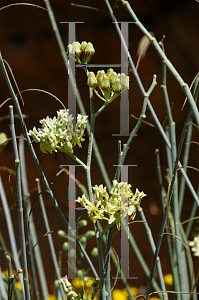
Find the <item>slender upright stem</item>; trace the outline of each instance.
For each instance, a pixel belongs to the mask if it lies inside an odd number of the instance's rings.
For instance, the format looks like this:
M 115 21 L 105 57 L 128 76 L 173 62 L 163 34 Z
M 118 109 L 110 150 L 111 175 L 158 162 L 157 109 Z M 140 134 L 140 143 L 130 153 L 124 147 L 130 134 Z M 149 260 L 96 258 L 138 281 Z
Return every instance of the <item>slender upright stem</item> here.
M 140 215 L 142 220 L 144 221 L 144 224 L 146 231 L 150 244 L 151 248 L 153 253 L 155 253 L 156 246 L 155 245 L 154 240 L 152 235 L 151 230 L 146 219 L 142 208 L 140 207 L 138 207 L 138 211 Z M 164 300 L 168 300 L 168 296 L 166 292 L 166 290 L 165 284 L 164 282 L 162 269 L 161 265 L 160 258 L 158 258 L 157 263 L 157 269 L 160 282 L 161 290 L 164 291 L 165 291 L 165 293 L 163 293 L 163 298 Z
M 182 149 L 188 126 L 190 117 L 191 116 L 192 110 L 190 109 L 186 119 L 180 140 L 175 162 L 173 170 L 173 174 L 170 185 L 169 190 L 167 197 L 167 201 L 163 217 L 163 219 L 157 244 L 156 248 L 156 252 L 155 252 L 152 266 L 147 287 L 147 290 L 145 295 L 146 299 L 148 298 L 151 286 L 153 276 L 156 264 L 157 258 L 158 257 L 161 244 L 164 232 L 167 219 L 167 213 L 170 206 L 171 200 L 172 198 L 173 188 L 175 180 L 176 174 L 178 167 L 179 158 L 181 154 Z
M 167 67 L 164 60 L 163 59 L 162 66 L 162 84 L 161 86 L 163 91 L 164 99 L 165 104 L 168 118 L 170 136 L 171 144 L 171 152 L 167 153 L 171 155 L 172 167 L 171 174 L 173 174 L 173 167 L 176 160 L 177 150 L 176 141 L 175 124 L 173 120 L 170 104 L 168 93 L 167 89 L 166 76 Z M 180 241 L 177 239 L 174 240 L 175 244 L 176 254 L 177 260 L 178 276 L 180 284 L 180 291 L 182 292 L 181 297 L 182 299 L 186 299 L 188 297 L 185 293 L 186 290 L 185 285 L 185 274 L 184 270 L 186 262 L 184 260 L 184 250 L 182 250 Z M 173 207 L 174 221 L 175 235 L 180 238 L 179 217 L 178 194 L 178 177 L 176 173 L 176 176 L 173 188 Z M 163 52 L 164 54 L 164 46 L 162 41 L 161 46 Z
M 138 19 L 131 7 L 128 1 L 126 1 L 122 0 L 122 2 L 125 7 L 135 22 L 136 26 L 138 26 L 138 27 L 149 40 L 154 47 L 157 52 L 160 56 L 163 61 L 167 66 L 169 70 L 170 70 L 174 77 L 180 85 L 182 89 L 188 100 L 194 114 L 197 125 L 199 126 L 199 114 L 198 109 L 196 105 L 190 90 L 187 84 L 183 80 L 170 61 L 166 56 L 162 50 L 156 39 L 150 34 Z
M 37 168 L 40 175 L 44 184 L 57 211 L 65 227 L 69 230 L 76 240 L 76 241 L 78 245 L 85 257 L 95 277 L 98 278 L 97 272 L 96 271 L 92 263 L 85 250 L 79 241 L 76 237 L 68 223 L 57 202 L 50 187 L 43 171 L 40 165 L 37 157 L 31 142 L 23 117 L 19 104 L 19 103 L 14 91 L 4 64 L 3 59 L 1 53 L 0 54 L 0 63 L 9 89 L 13 100 L 17 111 L 18 113 L 22 128 L 30 151 Z
M 111 17 L 113 21 L 119 36 L 126 52 L 129 58 L 129 62 L 141 92 L 145 96 L 146 92 L 139 76 L 136 69 L 131 56 L 129 52 L 122 33 L 119 27 L 117 20 L 114 15 L 113 11 L 110 5 L 108 0 L 104 0 L 108 8 Z M 171 149 L 171 145 L 170 142 L 167 137 L 157 116 L 150 102 L 149 97 L 147 99 L 147 104 L 149 109 L 156 124 L 156 125 L 169 149 Z M 199 206 L 199 199 L 192 184 L 187 175 L 182 167 L 182 165 L 179 161 L 178 165 L 180 169 L 181 167 L 180 171 L 184 177 L 189 188 L 193 196 L 193 197 L 198 204 Z M 124 5 L 126 5 L 130 6 L 128 2 L 129 1 L 122 1 Z M 146 35 L 150 35 L 149 31 Z M 145 31 L 147 31 L 146 28 Z
M 15 131 L 14 127 L 13 106 L 9 106 L 10 112 L 10 128 L 13 145 L 14 154 L 15 160 L 16 180 L 17 191 L 18 209 L 19 232 L 20 238 L 21 253 L 21 257 L 23 273 L 24 288 L 25 292 L 25 296 L 26 300 L 30 300 L 29 282 L 28 279 L 27 263 L 26 252 L 26 246 L 24 229 L 23 210 L 22 202 L 21 185 L 20 163 L 17 147 Z
M 57 259 L 54 246 L 53 241 L 51 234 L 48 234 L 47 236 L 49 244 L 50 252 L 51 254 L 54 267 L 57 280 L 61 279 L 59 278 L 61 277 Z M 37 188 L 39 196 L 40 205 L 43 217 L 46 230 L 47 233 L 50 233 L 50 228 L 46 211 L 45 206 L 43 200 L 43 198 L 41 194 L 41 191 L 39 179 L 36 179 Z M 66 299 L 65 298 L 65 295 L 61 286 L 61 284 L 59 284 L 59 288 L 61 295 L 62 300 Z
M 37 236 L 35 225 L 33 218 L 33 217 L 32 213 L 29 220 L 29 213 L 31 209 L 31 206 L 29 194 L 29 190 L 27 176 L 26 170 L 25 151 L 24 139 L 23 138 L 19 140 L 19 152 L 21 163 L 22 188 L 23 192 L 24 202 L 26 210 L 26 227 L 28 230 L 28 221 L 30 221 L 29 225 L 30 231 L 30 235 L 28 231 L 27 230 L 27 234 L 29 239 L 28 245 L 29 249 L 29 254 L 33 259 L 33 255 L 31 247 L 33 247 L 37 242 L 38 241 Z M 36 264 L 41 288 L 43 297 L 44 299 L 48 297 L 48 290 L 45 273 L 39 245 L 38 244 L 34 251 Z M 32 277 L 36 275 L 36 273 L 33 269 L 32 274 L 33 272 Z M 35 287 L 35 293 L 38 293 L 38 289 L 39 288 Z
M 12 271 L 11 258 L 8 254 L 6 257 L 6 258 L 8 273 L 8 300 L 11 300 L 12 298 L 13 286 L 14 276 L 12 275 Z

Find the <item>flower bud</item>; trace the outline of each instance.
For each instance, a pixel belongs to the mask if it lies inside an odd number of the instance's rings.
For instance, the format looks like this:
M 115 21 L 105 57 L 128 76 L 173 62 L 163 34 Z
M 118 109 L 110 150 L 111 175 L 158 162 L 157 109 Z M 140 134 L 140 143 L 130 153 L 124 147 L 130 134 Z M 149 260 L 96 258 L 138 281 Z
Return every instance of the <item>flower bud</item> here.
M 81 46 L 79 42 L 73 42 L 73 46 L 72 53 L 78 55 L 80 55 L 81 51 L 80 48 Z
M 105 90 L 108 90 L 110 87 L 110 83 L 109 79 L 107 75 L 104 75 L 101 83 L 101 88 Z
M 91 54 L 89 55 L 93 55 L 95 52 L 95 50 L 91 42 L 88 42 L 86 47 L 85 52 Z
M 129 88 L 129 76 L 127 76 L 123 73 L 122 72 L 120 77 L 121 81 L 121 86 L 127 89 Z
M 112 84 L 118 79 L 118 74 L 116 72 L 112 72 L 112 74 L 111 72 L 109 78 Z
M 75 258 L 76 256 L 76 250 L 75 249 L 71 249 L 69 252 L 68 256 L 71 258 Z
M 109 70 L 108 68 L 107 75 L 112 75 L 110 74 L 114 73 L 114 71 L 111 67 Z
M 80 220 L 77 225 L 78 229 L 79 228 L 87 226 L 88 223 L 87 220 Z
M 86 238 L 88 239 L 95 236 L 95 231 L 91 230 L 89 231 L 87 231 L 85 235 Z
M 59 237 L 66 238 L 67 238 L 66 232 L 63 230 L 58 230 L 58 233 Z
M 59 284 L 58 280 L 55 280 L 54 283 L 55 288 L 58 289 L 59 288 Z
M 80 269 L 78 270 L 77 271 L 77 277 L 79 277 L 83 278 L 84 276 L 84 274 L 82 270 Z
M 99 84 L 101 84 L 102 81 L 105 74 L 105 71 L 103 70 L 98 70 L 96 77 Z
M 84 236 L 80 238 L 80 242 L 85 249 L 87 243 L 87 239 L 86 236 Z
M 93 87 L 94 88 L 97 84 L 97 80 L 94 73 L 93 72 L 89 72 L 88 74 L 87 85 L 88 83 L 89 87 Z
M 93 257 L 97 257 L 98 255 L 98 248 L 96 247 L 94 247 L 91 253 L 91 254 Z
M 64 242 L 62 246 L 63 251 L 67 252 L 68 250 L 68 242 Z
M 114 92 L 120 92 L 120 79 L 119 78 L 113 83 L 112 88 Z
M 125 87 L 127 89 L 129 89 L 129 76 L 126 76 Z
M 85 41 L 84 40 L 81 44 L 81 50 L 84 51 L 85 51 L 85 50 L 87 46 L 87 42 Z

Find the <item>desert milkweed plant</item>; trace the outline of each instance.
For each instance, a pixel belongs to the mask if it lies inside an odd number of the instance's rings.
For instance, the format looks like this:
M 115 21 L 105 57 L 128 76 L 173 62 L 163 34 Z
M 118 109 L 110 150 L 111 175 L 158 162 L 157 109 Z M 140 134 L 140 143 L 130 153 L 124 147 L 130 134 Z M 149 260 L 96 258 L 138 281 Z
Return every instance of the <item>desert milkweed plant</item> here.
M 198 131 L 199 117 L 197 102 L 199 90 L 199 75 L 195 76 L 192 90 L 184 81 L 165 54 L 164 38 L 158 43 L 156 39 L 139 20 L 128 1 L 116 1 L 113 9 L 108 0 L 104 0 L 107 11 L 121 39 L 121 43 L 127 54 L 129 65 L 128 74 L 114 70 L 114 68 L 100 68 L 95 72 L 89 64 L 90 60 L 95 61 L 95 55 L 99 51 L 92 41 L 85 41 L 87 37 L 86 32 L 83 41 L 73 41 L 65 48 L 49 1 L 44 1 L 45 7 L 27 3 L 17 3 L 3 7 L 0 10 L 18 5 L 35 7 L 43 10 L 48 14 L 63 61 L 64 66 L 76 95 L 80 113 L 73 115 L 71 108 L 67 107 L 67 101 L 59 100 L 60 108 L 54 111 L 54 117 L 49 117 L 41 107 L 43 118 L 39 121 L 40 127 L 27 128 L 20 101 L 22 94 L 35 89 L 20 91 L 16 82 L 12 68 L 6 60 L 6 54 L 0 54 L 1 69 L 10 92 L 12 103 L 9 107 L 10 129 L 10 139 L 4 132 L 0 134 L 0 156 L 6 149 L 6 145 L 12 140 L 15 167 L 16 185 L 16 200 L 12 192 L 18 215 L 20 246 L 20 258 L 17 252 L 17 247 L 8 200 L 4 191 L 4 184 L 0 177 L 0 195 L 2 206 L 1 214 L 5 214 L 11 246 L 9 251 L 4 240 L 4 232 L 0 232 L 0 245 L 7 267 L 7 273 L 0 267 L 0 299 L 55 299 L 88 300 L 134 299 L 138 297 L 144 299 L 173 299 L 180 300 L 197 299 L 198 278 L 192 256 L 199 256 L 199 238 L 190 236 L 195 219 L 197 219 L 198 194 L 189 177 L 188 168 L 193 168 L 198 173 L 197 167 L 188 167 L 193 125 Z M 166 147 L 168 171 L 166 175 L 167 185 L 163 184 L 162 171 L 160 162 L 161 154 L 157 148 L 155 154 L 157 173 L 157 183 L 162 211 L 160 228 L 146 217 L 147 213 L 141 203 L 149 201 L 150 197 L 144 189 L 138 189 L 137 182 L 124 181 L 124 167 L 129 149 L 133 148 L 133 144 L 142 124 L 151 125 L 147 120 L 147 109 L 154 118 L 155 127 Z M 98 137 L 95 133 L 100 119 L 107 107 L 122 99 L 123 95 L 127 95 L 131 87 L 131 76 L 135 78 L 142 95 L 142 107 L 134 127 L 123 143 L 119 140 L 117 149 L 110 149 L 117 154 L 117 163 L 114 177 L 110 179 L 98 146 Z M 167 115 L 165 128 L 150 102 L 157 84 L 157 74 L 153 75 L 149 89 L 145 89 L 134 63 L 114 12 L 117 2 L 126 12 L 160 57 L 162 64 L 161 86 L 163 94 L 162 106 L 164 102 Z M 86 187 L 81 182 L 81 178 L 77 178 L 63 165 L 54 178 L 59 181 L 59 175 L 64 171 L 80 191 L 80 197 L 74 194 L 72 208 L 79 210 L 79 217 L 74 221 L 72 213 L 67 217 L 60 205 L 53 189 L 53 182 L 49 183 L 36 153 L 40 147 L 43 161 L 52 154 L 57 155 L 61 152 L 65 162 L 70 157 L 75 166 L 82 166 L 86 180 Z M 147 285 L 141 294 L 138 286 L 132 287 L 127 274 L 123 267 L 123 260 L 114 248 L 114 240 L 120 233 L 125 235 L 127 246 L 131 247 L 147 279 Z M 175 123 L 167 88 L 167 71 L 168 69 L 183 91 L 189 107 L 180 138 L 177 144 Z M 39 246 L 41 239 L 48 239 L 49 247 L 54 269 L 55 278 L 53 296 L 49 291 L 48 280 L 42 260 Z M 31 202 L 31 194 L 28 187 L 24 143 L 27 145 L 38 172 L 36 183 L 37 197 Z M 43 199 L 44 192 L 41 188 L 41 181 L 64 227 L 55 231 L 50 228 L 49 219 Z M 150 252 L 152 265 L 148 267 L 134 236 L 134 226 L 136 222 L 143 226 L 146 234 L 145 241 Z M 82 71 L 82 82 L 88 91 L 87 100 L 89 104 L 89 113 L 86 113 L 75 79 L 71 63 L 78 65 L 77 72 Z M 46 234 L 39 240 L 34 221 L 34 204 L 39 202 L 44 221 Z M 189 219 L 184 222 L 181 221 L 186 184 L 194 201 L 190 213 Z M 68 272 L 62 270 L 52 237 L 55 233 L 62 242 L 62 251 L 65 256 Z M 164 239 L 166 243 L 170 272 L 167 277 L 161 263 L 160 249 Z M 91 166 L 94 154 L 104 182 L 94 182 Z M 24 134 L 19 138 L 15 128 L 14 106 Z M 154 240 L 152 226 L 158 231 L 158 239 Z M 55 99 L 59 99 L 49 92 L 38 89 L 37 91 L 48 94 Z M 120 278 L 123 283 L 123 289 L 116 288 Z M 7 100 L 1 98 L 2 106 L 7 105 Z M 12 191 L 11 171 L 9 171 L 9 181 Z M 69 270 L 73 270 L 74 278 L 70 278 Z M 92 250 L 89 256 L 88 250 L 92 241 Z M 69 192 L 70 186 L 66 186 L 66 193 Z M 79 154 L 82 150 L 85 156 Z M 2 172 L 8 170 L 2 167 Z M 169 283 L 165 278 L 170 278 Z

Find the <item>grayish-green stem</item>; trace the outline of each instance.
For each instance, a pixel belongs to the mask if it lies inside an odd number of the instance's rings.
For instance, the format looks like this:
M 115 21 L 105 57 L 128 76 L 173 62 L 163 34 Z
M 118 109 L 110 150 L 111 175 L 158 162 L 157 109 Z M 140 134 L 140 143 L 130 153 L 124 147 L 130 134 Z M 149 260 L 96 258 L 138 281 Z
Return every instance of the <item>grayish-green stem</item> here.
M 5 241 L 4 243 L 3 237 L 1 233 L 1 230 L 0 232 L 0 246 L 4 256 L 4 257 L 7 262 L 7 257 L 6 257 L 8 252 L 6 248 Z M 4 285 L 2 279 L 1 275 L 0 277 L 0 295 L 2 294 L 3 299 L 7 299 Z M 13 287 L 16 298 L 16 300 L 21 300 L 21 296 L 19 294 L 18 288 L 16 288 L 15 283 L 15 281 L 13 281 Z M 0 269 L 0 275 L 1 273 L 1 267 Z M 19 274 L 18 275 L 19 277 Z
M 6 196 L 1 178 L 0 176 L 0 195 L 4 212 L 6 220 L 7 226 L 12 252 L 13 257 L 16 270 L 21 269 L 21 265 L 19 260 L 17 247 L 14 230 L 10 212 L 7 199 Z M 22 292 L 24 292 L 23 287 L 23 280 L 21 275 L 20 273 L 18 277 L 22 287 Z
M 31 246 L 33 247 L 37 242 L 38 240 L 34 222 L 33 218 L 33 214 L 32 213 L 29 219 L 29 213 L 31 209 L 31 205 L 30 201 L 28 184 L 27 177 L 26 168 L 25 153 L 24 144 L 24 140 L 23 138 L 19 140 L 19 152 L 21 163 L 21 167 L 22 187 L 25 207 L 26 209 L 26 226 L 28 229 L 28 222 L 29 220 L 30 236 L 28 231 L 27 235 L 29 239 L 28 245 L 29 249 L 29 254 L 32 258 L 33 256 Z M 37 266 L 38 274 L 40 282 L 43 298 L 45 300 L 48 296 L 48 290 L 45 272 L 44 271 L 43 263 L 42 259 L 39 245 L 38 244 L 34 251 L 36 264 Z M 35 289 L 35 293 L 38 293 L 38 289 L 36 287 Z M 32 276 L 35 276 L 36 272 L 34 270 Z
M 115 17 L 111 7 L 108 0 L 105 0 L 106 6 L 107 4 L 108 9 L 117 31 L 126 52 L 129 58 L 129 62 L 137 82 L 142 94 L 145 95 L 146 93 L 139 76 L 130 54 L 128 51 L 128 48 L 125 42 L 124 38 L 120 29 L 116 18 Z M 153 117 L 157 127 L 161 134 L 167 146 L 171 149 L 171 145 L 170 142 L 167 137 L 157 116 L 149 100 L 149 98 L 147 98 L 147 104 L 150 111 Z M 182 165 L 179 161 L 178 165 L 180 169 L 181 167 L 180 171 L 184 177 L 189 188 L 193 196 L 193 197 L 198 204 L 199 206 L 199 199 L 196 192 L 195 191 L 192 184 L 187 175 L 182 167 Z M 128 4 L 128 1 L 123 1 L 123 4 Z M 149 31 L 147 35 L 150 35 Z M 145 31 L 147 31 L 146 28 Z
M 19 152 L 21 164 L 21 168 L 22 184 L 23 196 L 24 200 L 25 214 L 25 218 L 26 228 L 25 226 L 26 231 L 28 246 L 28 254 L 30 265 L 30 271 L 32 279 L 32 282 L 34 294 L 35 299 L 38 300 L 40 299 L 39 294 L 38 286 L 35 268 L 33 254 L 31 251 L 32 242 L 31 240 L 31 236 L 29 235 L 28 228 L 29 212 L 28 207 L 29 205 L 29 210 L 30 208 L 30 204 L 28 205 L 29 201 L 27 182 L 27 179 L 24 168 L 24 153 L 20 153 L 21 148 L 19 142 Z M 23 161 L 23 168 L 22 165 L 22 159 Z M 32 225 L 32 221 L 31 219 L 31 223 Z
M 26 246 L 24 230 L 23 209 L 22 203 L 21 186 L 21 185 L 20 162 L 17 147 L 16 137 L 15 132 L 14 123 L 13 110 L 13 106 L 9 106 L 10 112 L 10 128 L 13 145 L 13 148 L 15 160 L 16 180 L 18 207 L 18 212 L 19 232 L 20 239 L 21 253 L 21 257 L 23 273 L 24 288 L 25 294 L 25 298 L 26 300 L 30 300 L 29 284 L 28 277 L 27 265 L 26 250 Z
M 88 190 L 89 198 L 90 202 L 93 203 L 92 183 L 91 182 L 91 167 L 92 151 L 93 147 L 94 131 L 95 121 L 96 117 L 94 113 L 93 102 L 93 92 L 91 88 L 89 88 L 90 98 L 90 104 L 91 124 L 89 138 L 88 152 L 87 157 L 87 168 L 86 173 Z M 95 229 L 96 237 L 98 252 L 99 263 L 100 281 L 100 286 L 101 296 L 102 300 L 106 299 L 105 287 L 104 280 L 104 267 L 102 251 L 102 241 L 100 237 L 99 239 L 100 232 L 98 228 L 97 223 L 94 227 Z
M 180 85 L 189 102 L 190 106 L 192 109 L 197 124 L 199 127 L 199 114 L 198 109 L 196 105 L 190 90 L 187 84 L 183 80 L 172 64 L 166 56 L 162 50 L 156 39 L 150 34 L 138 19 L 131 7 L 128 1 L 126 1 L 122 0 L 122 2 L 125 7 L 134 21 L 136 25 L 143 33 L 149 40 L 154 47 L 155 49 L 174 77 Z
M 163 187 L 162 174 L 161 170 L 160 159 L 159 150 L 157 149 L 156 148 L 155 153 L 156 160 L 157 174 L 159 186 L 159 190 L 161 202 L 162 211 L 164 214 L 165 204 L 165 199 L 166 193 Z M 170 237 L 167 233 L 166 235 L 166 239 L 168 255 L 170 266 L 170 270 L 173 278 L 173 282 L 174 290 L 177 291 L 178 291 L 179 284 L 178 277 L 176 276 L 174 276 L 174 262 L 171 245 L 170 238 Z M 165 227 L 165 232 L 168 233 L 169 231 L 169 223 L 168 226 Z M 174 296 L 180 298 L 180 294 Z M 178 281 L 178 286 L 177 284 Z
M 7 300 L 8 296 L 7 298 L 7 294 L 4 282 L 4 277 L 2 273 L 1 266 L 0 267 L 0 300 Z
M 6 257 L 6 258 L 8 273 L 8 300 L 11 300 L 12 298 L 13 286 L 14 276 L 12 275 L 12 271 L 11 258 L 8 254 Z
M 173 175 L 173 170 L 174 164 L 176 160 L 177 153 L 176 138 L 175 123 L 173 120 L 169 98 L 167 89 L 166 76 L 166 67 L 167 67 L 165 62 L 163 59 L 162 66 L 162 83 L 161 87 L 162 87 L 167 114 L 169 126 L 170 139 L 171 143 L 171 152 L 167 153 L 171 156 L 172 165 L 171 168 L 171 172 Z M 184 272 L 186 263 L 184 259 L 184 249 L 181 248 L 181 244 L 179 240 L 175 238 L 174 243 L 175 241 L 177 260 L 178 276 L 180 284 L 181 298 L 183 300 L 187 299 L 185 283 L 185 275 L 186 273 Z M 178 177 L 176 173 L 176 176 L 173 188 L 173 207 L 174 221 L 175 235 L 180 238 L 179 218 L 178 199 Z M 164 53 L 164 46 L 162 42 L 161 45 L 163 53 Z
M 144 221 L 144 224 L 146 231 L 150 244 L 151 248 L 153 253 L 155 253 L 156 246 L 155 245 L 151 231 L 150 226 L 149 228 L 148 223 L 146 219 L 142 208 L 140 207 L 138 207 L 138 210 L 142 220 Z M 158 256 L 157 265 L 157 269 L 160 282 L 161 290 L 162 291 L 166 291 L 166 289 L 163 277 L 162 269 L 160 259 Z M 167 293 L 163 293 L 163 298 L 164 300 L 168 300 L 168 296 Z
M 69 230 L 76 240 L 76 241 L 78 245 L 85 257 L 95 277 L 98 278 L 97 272 L 96 271 L 92 263 L 85 250 L 81 244 L 76 237 L 68 223 L 57 202 L 50 187 L 43 171 L 40 165 L 33 147 L 27 130 L 19 104 L 18 100 L 15 94 L 11 83 L 2 58 L 1 53 L 0 54 L 0 61 L 3 72 L 4 75 L 13 100 L 17 111 L 18 113 L 22 128 L 30 151 L 37 168 L 40 175 L 44 184 L 57 211 L 65 227 Z
M 142 123 L 142 122 L 146 117 L 145 113 L 146 111 L 148 100 L 149 97 L 156 85 L 157 84 L 156 79 L 156 74 L 155 76 L 154 74 L 152 83 L 147 93 L 144 93 L 144 99 L 140 116 L 133 131 L 131 133 L 126 144 L 124 145 L 123 150 L 119 158 L 119 162 L 115 175 L 114 179 L 120 180 L 119 179 L 119 178 L 121 170 L 121 165 L 123 165 L 125 159 L 128 151 L 132 142 L 138 131 Z
M 61 277 L 57 259 L 54 246 L 53 241 L 51 234 L 48 234 L 47 237 L 48 239 L 50 252 L 51 254 L 54 267 L 57 280 L 61 279 L 59 278 Z M 41 191 L 39 179 L 36 179 L 37 188 L 39 196 L 40 205 L 43 217 L 46 230 L 47 233 L 50 233 L 50 228 L 46 211 L 45 207 L 41 193 Z M 62 288 L 61 284 L 59 284 L 59 287 L 61 295 L 62 300 L 66 299 L 65 298 L 65 295 Z
M 148 298 L 152 280 L 155 268 L 157 257 L 158 257 L 161 244 L 164 232 L 167 219 L 167 213 L 170 206 L 170 203 L 172 198 L 173 188 L 175 180 L 176 173 L 178 168 L 178 164 L 182 149 L 183 145 L 184 145 L 184 141 L 186 134 L 192 110 L 190 109 L 186 120 L 184 126 L 180 140 L 177 154 L 173 170 L 173 177 L 172 177 L 170 185 L 169 190 L 167 197 L 167 201 L 163 217 L 163 219 L 157 244 L 153 262 L 151 269 L 150 275 L 147 287 L 147 290 L 145 295 L 146 299 Z

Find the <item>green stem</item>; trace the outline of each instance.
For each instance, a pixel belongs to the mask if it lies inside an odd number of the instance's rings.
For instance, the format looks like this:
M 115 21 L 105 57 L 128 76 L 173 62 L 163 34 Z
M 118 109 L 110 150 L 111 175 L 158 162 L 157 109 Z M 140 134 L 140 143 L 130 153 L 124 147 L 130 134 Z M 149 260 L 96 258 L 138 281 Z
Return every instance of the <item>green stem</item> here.
M 14 278 L 12 274 L 11 258 L 9 255 L 6 255 L 6 259 L 8 272 L 8 300 L 11 300 L 12 299 L 13 285 Z
M 199 114 L 198 109 L 196 105 L 190 90 L 187 84 L 183 80 L 172 64 L 166 56 L 162 50 L 156 39 L 150 34 L 138 19 L 131 7 L 128 1 L 121 0 L 121 1 L 129 13 L 132 18 L 135 22 L 136 25 L 143 33 L 149 40 L 154 47 L 155 49 L 174 77 L 180 85 L 189 102 L 190 106 L 191 107 L 196 120 L 197 125 L 199 126 Z
M 50 187 L 43 171 L 40 165 L 30 139 L 28 133 L 23 117 L 19 104 L 18 100 L 15 94 L 11 83 L 4 64 L 3 59 L 0 52 L 0 63 L 9 89 L 16 108 L 17 112 L 18 113 L 22 128 L 30 151 L 39 173 L 45 186 L 56 209 L 65 227 L 70 231 L 74 238 L 76 238 L 74 233 L 73 232 L 59 206 L 56 200 Z M 76 241 L 78 245 L 85 257 L 95 277 L 98 278 L 98 276 L 92 263 L 86 252 L 80 242 L 76 239 Z
M 163 59 L 162 66 L 162 83 L 161 87 L 162 87 L 167 114 L 168 119 L 170 136 L 171 144 L 171 153 L 169 153 L 171 157 L 172 163 L 172 170 L 176 159 L 177 150 L 176 141 L 175 124 L 173 120 L 168 94 L 166 80 L 166 69 L 167 67 L 164 60 Z M 181 297 L 182 299 L 186 299 L 188 297 L 183 293 L 186 291 L 185 282 L 185 273 L 184 271 L 186 263 L 183 258 L 184 258 L 184 249 L 182 252 L 181 244 L 179 240 L 175 238 L 176 254 L 177 260 L 178 276 L 180 284 L 180 291 L 182 292 Z M 178 195 L 178 177 L 176 173 L 176 177 L 173 188 L 173 206 L 175 235 L 181 238 L 179 224 L 179 218 Z M 161 45 L 163 53 L 164 53 L 164 46 L 162 41 Z
M 3 208 L 6 220 L 9 238 L 13 257 L 16 270 L 20 269 L 21 267 L 20 261 L 19 260 L 17 247 L 14 230 L 10 212 L 7 199 L 6 196 L 1 178 L 0 176 L 0 194 Z M 19 274 L 18 279 L 19 277 L 19 281 L 22 287 L 22 291 L 24 294 L 23 285 L 23 280 L 21 274 Z
M 164 213 L 163 218 L 162 224 L 158 240 L 152 266 L 151 269 L 150 275 L 147 287 L 147 290 L 145 295 L 146 299 L 148 298 L 151 286 L 151 284 L 155 268 L 156 264 L 157 257 L 158 257 L 161 244 L 164 232 L 167 219 L 167 212 L 170 206 L 171 198 L 172 198 L 173 188 L 175 180 L 178 167 L 178 164 L 185 138 L 192 110 L 190 109 L 186 120 L 184 126 L 180 140 L 175 162 L 173 170 L 173 177 L 172 177 L 169 189 L 169 192 L 167 197 L 167 201 Z
M 92 184 L 91 179 L 91 164 L 92 154 L 94 135 L 94 131 L 95 121 L 96 117 L 94 113 L 93 102 L 93 92 L 92 88 L 89 88 L 90 98 L 90 104 L 91 124 L 89 138 L 88 152 L 87 159 L 87 168 L 86 173 L 88 190 L 89 198 L 90 202 L 94 203 L 93 200 Z M 106 299 L 105 287 L 104 282 L 104 267 L 102 251 L 102 243 L 101 238 L 99 238 L 100 233 L 97 225 L 94 226 L 95 229 L 96 237 L 98 252 L 99 263 L 100 281 L 100 287 L 102 300 Z
M 129 62 L 137 82 L 142 94 L 145 95 L 146 93 L 139 76 L 130 54 L 128 51 L 128 48 L 125 42 L 124 38 L 120 29 L 116 18 L 115 17 L 111 7 L 108 0 L 105 0 L 107 6 L 110 14 L 115 26 L 119 36 L 129 58 Z M 147 100 L 147 104 L 150 111 L 153 117 L 157 127 L 159 130 L 166 144 L 169 148 L 170 150 L 171 146 L 170 141 L 169 141 L 155 112 L 148 98 Z M 184 177 L 189 188 L 193 196 L 193 197 L 198 204 L 199 206 L 199 199 L 192 185 L 192 184 L 187 175 L 182 167 L 182 165 L 179 161 L 178 165 L 180 169 L 181 167 L 180 171 Z M 129 5 L 127 1 L 123 1 L 123 4 L 127 4 Z
M 24 203 L 26 210 L 26 227 L 28 232 L 28 223 L 30 221 L 29 226 L 30 230 L 30 234 L 27 232 L 28 240 L 29 254 L 29 255 L 32 261 L 32 259 L 33 255 L 32 251 L 31 246 L 33 247 L 37 242 L 38 240 L 34 222 L 32 213 L 29 220 L 29 212 L 31 209 L 30 197 L 28 196 L 30 195 L 29 190 L 27 178 L 26 168 L 25 155 L 24 143 L 24 139 L 20 139 L 19 142 L 19 152 L 21 163 L 22 188 L 23 190 Z M 40 282 L 43 298 L 45 300 L 48 296 L 48 290 L 45 273 L 44 270 L 43 263 L 39 246 L 38 244 L 34 251 L 36 264 L 37 266 L 38 274 Z M 33 269 L 31 274 L 34 280 L 36 281 L 35 277 L 36 273 Z M 35 294 L 39 293 L 38 292 L 38 288 L 36 286 L 35 288 Z M 33 261 L 31 263 L 33 265 L 32 268 L 34 268 Z
M 43 200 L 43 198 L 41 194 L 41 191 L 39 179 L 36 179 L 37 189 L 39 196 L 40 205 L 42 213 L 45 226 L 46 230 L 46 232 L 50 232 L 50 228 L 46 211 L 45 206 Z M 48 234 L 47 236 L 49 244 L 50 251 L 52 258 L 53 263 L 56 275 L 57 280 L 59 280 L 61 276 L 60 277 L 60 272 L 56 255 L 54 246 L 53 241 L 51 234 Z M 59 288 L 61 295 L 62 300 L 66 299 L 65 298 L 65 295 L 61 286 L 61 284 L 59 284 Z
M 13 145 L 13 148 L 15 160 L 16 180 L 17 191 L 18 207 L 18 211 L 19 231 L 20 239 L 21 253 L 21 257 L 23 273 L 24 288 L 25 292 L 25 296 L 26 300 L 30 300 L 29 282 L 28 279 L 27 263 L 26 252 L 26 247 L 24 230 L 23 209 L 22 203 L 21 186 L 21 185 L 20 162 L 17 147 L 15 131 L 14 127 L 13 106 L 9 106 L 10 112 L 10 128 Z
M 146 111 L 148 100 L 149 97 L 156 85 L 157 84 L 156 79 L 156 74 L 155 76 L 154 74 L 152 83 L 147 93 L 144 93 L 144 99 L 140 116 L 133 131 L 131 133 L 126 144 L 124 145 L 123 150 L 123 151 L 120 156 L 120 160 L 115 174 L 115 179 L 119 180 L 119 178 L 121 170 L 121 165 L 123 165 L 125 159 L 128 151 L 132 142 L 138 131 L 142 123 L 142 122 L 146 117 L 145 113 Z
M 162 212 L 164 213 L 165 206 L 165 202 L 164 201 L 166 193 L 163 187 L 162 174 L 161 170 L 160 159 L 159 151 L 157 148 L 155 151 L 156 162 L 157 172 L 159 187 L 159 191 L 161 202 Z M 173 282 L 174 290 L 177 291 L 177 286 L 176 281 L 178 281 L 178 279 L 175 275 L 174 277 L 174 261 L 172 253 L 171 243 L 170 241 L 170 237 L 167 233 L 166 235 L 166 238 L 167 248 L 169 260 L 170 266 L 170 270 L 173 278 Z M 169 231 L 169 223 L 165 228 L 166 233 L 170 232 Z
M 140 207 L 138 207 L 138 210 L 142 220 L 144 221 L 144 224 L 146 231 L 150 244 L 151 248 L 153 253 L 155 253 L 155 249 L 156 249 L 155 245 L 151 231 L 151 230 L 146 219 L 142 208 Z M 161 290 L 166 292 L 166 289 L 163 277 L 162 269 L 161 265 L 160 258 L 157 261 L 157 269 L 160 282 Z M 168 296 L 167 293 L 163 293 L 163 298 L 164 300 L 168 300 Z

